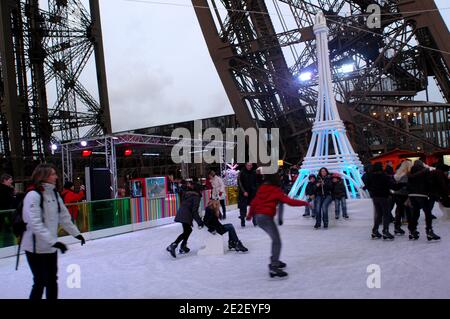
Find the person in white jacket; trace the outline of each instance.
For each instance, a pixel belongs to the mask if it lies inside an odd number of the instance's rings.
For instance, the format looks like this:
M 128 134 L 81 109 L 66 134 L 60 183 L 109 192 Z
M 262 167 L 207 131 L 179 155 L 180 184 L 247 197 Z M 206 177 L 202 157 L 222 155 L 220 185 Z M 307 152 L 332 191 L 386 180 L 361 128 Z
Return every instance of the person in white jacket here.
M 26 230 L 22 237 L 22 246 L 26 254 L 27 260 L 33 275 L 34 284 L 30 295 L 30 299 L 41 299 L 45 288 L 47 299 L 57 299 L 57 248 L 63 253 L 68 249 L 65 245 L 58 241 L 58 226 L 59 224 L 71 235 L 80 240 L 82 245 L 86 242 L 77 227 L 72 223 L 70 214 L 55 187 L 58 178 L 55 167 L 50 164 L 40 164 L 34 170 L 31 178 L 33 186 L 32 190 L 28 191 L 24 199 L 23 206 L 23 219 L 26 224 Z
M 209 176 L 212 188 L 212 196 L 211 196 L 213 200 L 219 200 L 222 208 L 222 218 L 226 220 L 226 211 L 225 198 L 226 194 L 225 185 L 222 178 L 216 175 L 215 171 L 211 170 L 209 174 Z

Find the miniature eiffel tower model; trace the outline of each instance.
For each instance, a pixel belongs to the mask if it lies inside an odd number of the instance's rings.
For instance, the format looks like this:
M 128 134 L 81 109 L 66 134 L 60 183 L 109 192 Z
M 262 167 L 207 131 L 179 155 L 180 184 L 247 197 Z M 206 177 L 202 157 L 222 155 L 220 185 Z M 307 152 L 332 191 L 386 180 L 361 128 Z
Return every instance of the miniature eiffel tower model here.
M 368 197 L 366 192 L 362 188 L 364 185 L 361 178 L 362 165 L 358 157 L 350 143 L 346 134 L 345 126 L 340 118 L 333 93 L 328 44 L 328 29 L 326 25 L 326 19 L 321 11 L 315 18 L 315 24 L 313 29 L 316 36 L 319 73 L 319 90 L 317 110 L 314 124 L 313 124 L 311 141 L 308 149 L 307 154 L 304 158 L 298 177 L 291 190 L 289 196 L 293 198 L 305 198 L 305 189 L 308 182 L 308 176 L 311 174 L 317 175 L 320 168 L 325 167 L 332 173 L 339 173 L 346 186 L 348 198 L 363 198 Z

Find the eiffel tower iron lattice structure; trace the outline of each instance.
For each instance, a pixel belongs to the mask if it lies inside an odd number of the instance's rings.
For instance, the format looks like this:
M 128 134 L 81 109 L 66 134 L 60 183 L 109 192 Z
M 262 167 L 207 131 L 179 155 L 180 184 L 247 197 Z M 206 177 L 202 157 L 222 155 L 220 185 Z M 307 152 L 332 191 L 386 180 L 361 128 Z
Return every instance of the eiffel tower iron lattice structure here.
M 315 18 L 315 24 L 313 29 L 316 36 L 318 64 L 318 73 L 319 87 L 318 104 L 316 110 L 316 117 L 312 129 L 312 136 L 306 156 L 304 158 L 299 175 L 290 191 L 289 195 L 294 198 L 303 198 L 310 174 L 317 175 L 321 167 L 325 167 L 332 173 L 338 173 L 343 179 L 346 186 L 347 194 L 348 198 L 359 198 L 367 196 L 366 192 L 362 189 L 364 185 L 361 178 L 362 165 L 347 136 L 345 127 L 343 122 L 340 118 L 335 99 L 332 84 L 332 80 L 328 46 L 328 29 L 324 15 L 321 11 Z
M 447 27 L 433 0 L 271 0 L 191 0 L 213 62 L 241 127 L 245 128 L 263 126 L 280 128 L 281 153 L 285 162 L 298 163 L 306 154 L 311 136 L 312 124 L 315 118 L 318 94 L 318 69 L 316 53 L 316 40 L 312 31 L 315 14 L 324 11 L 329 29 L 329 45 L 332 80 L 339 113 L 346 127 L 350 141 L 364 163 L 377 154 L 398 148 L 428 152 L 450 147 L 450 35 Z M 379 9 L 378 24 L 371 24 L 374 6 Z M 429 95 L 434 80 L 441 93 Z
M 0 157 L 2 171 L 12 172 L 18 182 L 30 174 L 37 162 L 47 161 L 51 154 L 51 143 L 62 143 L 83 137 L 96 136 L 111 132 L 111 125 L 102 39 L 99 0 L 89 0 L 89 11 L 83 5 L 82 0 L 48 0 L 45 10 L 43 4 L 44 0 L 1 0 L 0 5 Z M 87 68 L 95 63 L 98 90 L 89 90 L 83 83 L 82 79 Z

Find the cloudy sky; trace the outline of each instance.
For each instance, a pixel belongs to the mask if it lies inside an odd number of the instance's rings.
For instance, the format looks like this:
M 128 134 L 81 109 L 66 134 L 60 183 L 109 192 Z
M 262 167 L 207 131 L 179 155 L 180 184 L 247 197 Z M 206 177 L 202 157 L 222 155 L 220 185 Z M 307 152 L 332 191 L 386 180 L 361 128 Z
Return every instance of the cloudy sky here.
M 233 112 L 210 57 L 193 8 L 155 4 L 132 2 L 125 0 L 101 0 L 100 2 L 111 112 L 114 131 L 119 131 L 234 113 Z M 448 0 L 435 0 L 439 8 L 449 8 L 450 4 Z M 441 10 L 448 26 L 450 23 L 450 10 Z M 189 0 L 159 0 L 165 2 L 190 4 Z M 85 81 L 94 85 L 95 78 L 89 75 Z

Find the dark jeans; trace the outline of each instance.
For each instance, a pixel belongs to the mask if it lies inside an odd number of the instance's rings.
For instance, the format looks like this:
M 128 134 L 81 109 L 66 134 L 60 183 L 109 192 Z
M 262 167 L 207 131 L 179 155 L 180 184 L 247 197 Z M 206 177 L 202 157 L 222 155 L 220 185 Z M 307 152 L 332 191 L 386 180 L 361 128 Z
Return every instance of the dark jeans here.
M 27 260 L 33 275 L 33 281 L 34 283 L 32 288 L 31 293 L 29 298 L 34 300 L 41 299 L 45 288 L 46 298 L 54 300 L 57 299 L 58 292 L 57 281 L 57 253 L 43 254 L 38 254 L 27 252 L 26 253 Z
M 374 197 L 372 198 L 374 209 L 374 222 L 373 231 L 378 231 L 378 229 L 381 223 L 383 223 L 383 231 L 388 231 L 389 229 L 389 225 L 391 221 L 390 204 L 389 198 L 385 197 Z
M 348 216 L 347 215 L 346 198 L 345 197 L 341 198 L 336 198 L 335 201 L 335 216 L 338 217 L 339 217 L 340 213 L 340 209 L 342 206 L 342 216 L 344 217 Z
M 226 208 L 225 201 L 223 198 L 221 201 L 220 199 L 220 204 L 222 208 L 222 213 L 223 219 L 226 219 Z
M 396 194 L 393 198 L 396 206 L 395 215 L 395 220 L 394 222 L 395 228 L 400 228 L 402 224 L 402 219 L 406 219 L 406 217 L 410 215 L 410 208 L 406 206 L 404 204 L 408 197 L 407 195 L 400 195 Z
M 317 198 L 316 196 L 314 199 L 311 199 L 309 196 L 306 201 L 309 203 L 313 202 L 313 207 L 311 208 L 308 206 L 305 207 L 305 213 L 306 215 L 310 215 L 310 212 L 312 217 L 315 217 L 316 214 Z
M 426 230 L 432 230 L 432 214 L 431 212 L 435 202 L 425 197 L 410 197 L 411 203 L 412 204 L 411 215 L 408 219 L 408 228 L 411 232 L 417 230 L 418 221 L 420 216 L 420 210 L 422 209 L 425 214 Z
M 247 207 L 243 208 L 240 208 L 240 217 L 239 217 L 241 220 L 241 225 L 244 226 L 245 226 L 245 222 L 247 213 Z M 256 227 L 257 223 L 257 222 L 255 218 L 252 218 L 252 222 Z
M 235 230 L 233 224 L 229 223 L 228 224 L 224 224 L 223 227 L 224 227 L 226 232 L 228 232 L 229 236 L 229 241 L 232 241 L 237 242 L 239 240 Z
M 274 218 L 270 216 L 261 214 L 256 214 L 255 217 L 257 221 L 258 226 L 264 230 L 268 234 L 272 240 L 272 244 L 271 253 L 272 251 L 271 260 L 272 264 L 278 264 L 281 251 L 281 240 L 278 229 L 274 221 Z
M 316 226 L 320 226 L 323 219 L 323 225 L 328 225 L 328 209 L 330 204 L 333 198 L 329 195 L 324 196 L 320 195 L 318 195 L 316 200 L 317 204 L 316 211 Z
M 185 246 L 192 231 L 192 226 L 186 223 L 182 223 L 183 229 L 183 233 L 179 235 L 175 242 L 177 245 L 182 241 L 183 241 L 182 245 Z

